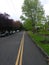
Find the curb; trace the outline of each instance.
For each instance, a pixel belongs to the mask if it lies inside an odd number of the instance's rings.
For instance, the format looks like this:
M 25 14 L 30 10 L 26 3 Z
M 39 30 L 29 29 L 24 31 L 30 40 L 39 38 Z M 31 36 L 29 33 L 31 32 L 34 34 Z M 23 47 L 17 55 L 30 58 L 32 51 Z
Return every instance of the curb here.
M 36 43 L 30 36 L 27 32 L 28 35 L 35 44 L 37 48 L 38 48 L 45 58 L 45 59 L 48 64 L 49 65 L 49 57 L 47 53 L 38 45 Z

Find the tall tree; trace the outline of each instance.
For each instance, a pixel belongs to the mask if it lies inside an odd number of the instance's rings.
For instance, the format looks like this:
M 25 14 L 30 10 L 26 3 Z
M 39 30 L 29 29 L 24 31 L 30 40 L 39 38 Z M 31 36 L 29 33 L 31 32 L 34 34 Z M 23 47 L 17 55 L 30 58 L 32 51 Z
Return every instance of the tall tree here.
M 49 15 L 46 16 L 45 28 L 45 29 L 49 29 Z
M 40 21 L 43 20 L 44 14 L 44 12 L 43 7 L 39 1 L 40 0 L 24 0 L 24 5 L 23 3 L 22 9 L 23 15 L 21 16 L 21 20 L 22 18 L 25 22 L 25 19 L 29 19 L 32 23 L 33 29 L 35 28 L 35 24 Z M 25 16 L 25 17 L 24 18 L 24 16 Z M 28 23 L 29 23 L 29 22 L 28 21 Z
M 25 30 L 32 30 L 32 22 L 28 19 L 24 20 L 27 22 L 24 22 L 23 27 L 24 25 Z M 29 23 L 28 24 L 28 22 L 29 22 Z

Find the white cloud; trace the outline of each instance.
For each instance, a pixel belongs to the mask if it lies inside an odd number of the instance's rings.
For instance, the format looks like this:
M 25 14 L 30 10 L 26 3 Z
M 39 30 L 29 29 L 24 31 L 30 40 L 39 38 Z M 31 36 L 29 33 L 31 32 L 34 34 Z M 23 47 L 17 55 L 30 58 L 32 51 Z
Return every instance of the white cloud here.
M 45 11 L 45 15 L 49 15 L 49 0 L 40 0 L 42 4 Z
M 0 0 L 0 12 L 3 12 L 1 13 L 5 12 L 11 15 L 11 17 L 18 20 L 19 19 L 21 18 L 19 18 L 22 13 L 21 11 L 23 10 L 21 10 L 22 4 L 24 0 Z
M 49 4 L 45 4 L 44 6 L 45 14 L 48 15 L 49 15 Z
M 49 0 L 40 0 L 43 5 L 48 3 Z
M 18 20 L 19 19 L 21 18 L 19 18 L 22 13 L 22 8 L 21 10 L 22 4 L 24 0 L 0 0 L 0 12 L 3 12 L 1 13 L 6 12 L 11 15 L 11 17 Z M 40 0 L 42 4 L 45 11 L 45 14 L 48 15 L 49 15 L 49 0 Z

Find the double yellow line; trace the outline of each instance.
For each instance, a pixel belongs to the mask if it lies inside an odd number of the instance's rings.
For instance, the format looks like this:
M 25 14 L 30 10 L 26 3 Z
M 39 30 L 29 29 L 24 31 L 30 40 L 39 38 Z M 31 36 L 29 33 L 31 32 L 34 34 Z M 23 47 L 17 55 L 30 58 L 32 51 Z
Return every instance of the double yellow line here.
M 21 40 L 20 45 L 18 52 L 18 54 L 15 65 L 22 65 L 22 60 L 23 56 L 24 44 L 24 36 L 25 32 L 24 31 L 23 36 Z

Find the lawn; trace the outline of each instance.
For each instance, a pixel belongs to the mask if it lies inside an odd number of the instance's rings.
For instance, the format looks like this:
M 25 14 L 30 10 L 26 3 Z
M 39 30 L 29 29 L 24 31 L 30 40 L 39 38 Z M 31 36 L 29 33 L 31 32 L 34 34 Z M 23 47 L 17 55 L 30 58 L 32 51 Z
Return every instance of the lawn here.
M 49 31 L 43 31 L 45 30 L 39 32 L 40 34 L 44 34 L 49 35 Z
M 42 42 L 41 41 L 45 39 L 45 37 L 40 35 L 36 33 L 34 35 L 31 31 L 29 32 L 28 33 L 33 40 L 34 40 L 36 44 L 40 46 L 40 47 L 44 49 L 44 50 L 49 56 L 49 43 L 46 43 L 46 44 Z

